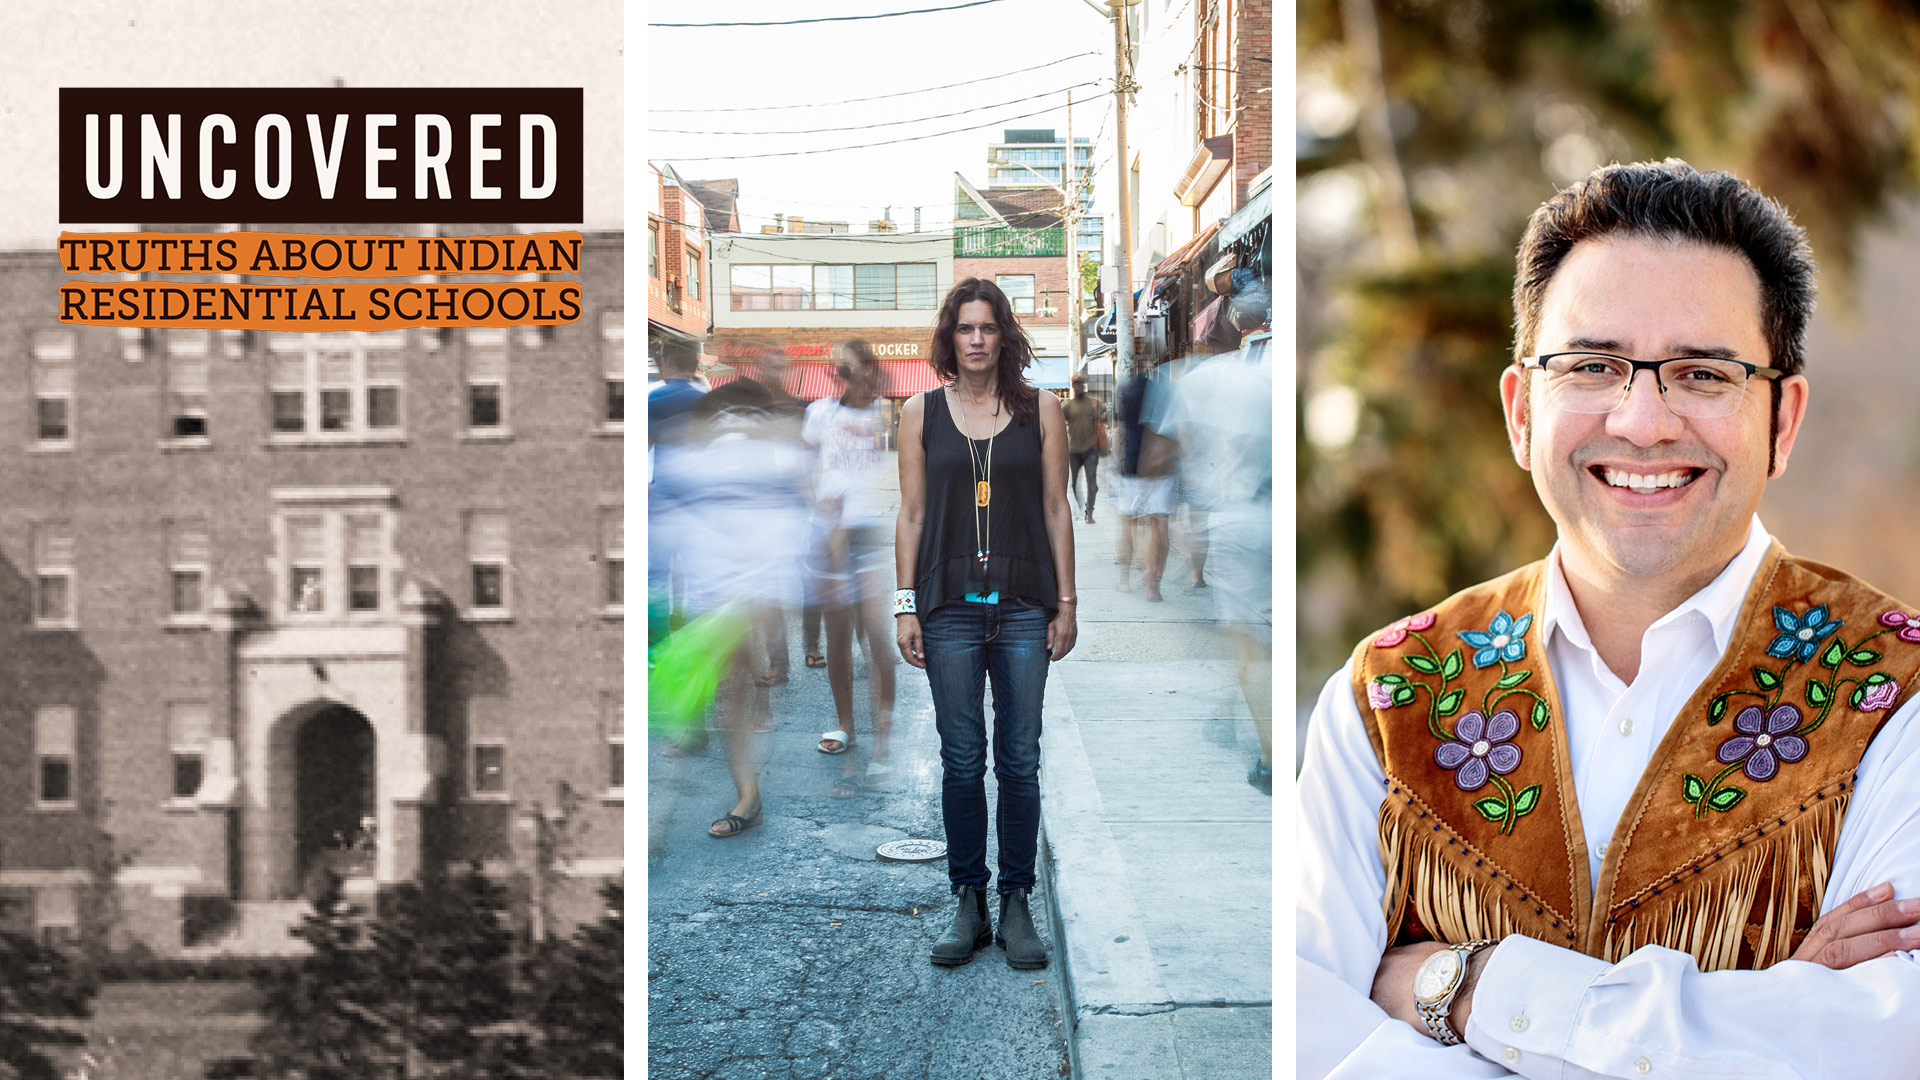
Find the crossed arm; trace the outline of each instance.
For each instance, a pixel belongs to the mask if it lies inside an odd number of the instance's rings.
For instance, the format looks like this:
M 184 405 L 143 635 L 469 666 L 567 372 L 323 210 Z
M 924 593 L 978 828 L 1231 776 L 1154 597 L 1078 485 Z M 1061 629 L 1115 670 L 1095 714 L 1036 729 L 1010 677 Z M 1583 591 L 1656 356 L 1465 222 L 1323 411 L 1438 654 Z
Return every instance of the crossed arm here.
M 1298 921 L 1299 1076 L 1552 1077 L 1724 1076 L 1741 1078 L 1843 1076 L 1849 1080 L 1920 1075 L 1920 960 L 1920 933 L 1907 936 L 1920 913 L 1900 898 L 1920 898 L 1920 714 L 1910 705 L 1897 714 L 1863 760 L 1828 884 L 1828 907 L 1795 957 L 1765 970 L 1700 973 L 1686 953 L 1648 946 L 1613 964 L 1531 939 L 1510 938 L 1476 956 L 1451 1018 L 1467 1044 L 1443 1048 L 1426 1034 L 1412 1006 L 1412 972 L 1435 943 L 1388 949 L 1381 901 L 1385 881 L 1375 837 L 1382 776 L 1362 728 L 1345 670 L 1329 682 L 1314 713 L 1300 785 L 1302 884 Z

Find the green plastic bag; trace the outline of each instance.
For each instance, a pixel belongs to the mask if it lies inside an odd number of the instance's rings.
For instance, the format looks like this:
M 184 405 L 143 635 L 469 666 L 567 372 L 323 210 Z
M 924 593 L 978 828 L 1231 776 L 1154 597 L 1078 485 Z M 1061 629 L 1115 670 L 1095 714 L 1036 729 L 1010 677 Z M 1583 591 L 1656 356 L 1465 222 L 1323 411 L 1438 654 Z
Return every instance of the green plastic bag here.
M 748 635 L 751 626 L 747 603 L 737 600 L 693 620 L 673 632 L 652 650 L 649 677 L 649 731 L 652 736 L 683 744 L 699 736 L 706 712 L 712 705 L 733 658 Z

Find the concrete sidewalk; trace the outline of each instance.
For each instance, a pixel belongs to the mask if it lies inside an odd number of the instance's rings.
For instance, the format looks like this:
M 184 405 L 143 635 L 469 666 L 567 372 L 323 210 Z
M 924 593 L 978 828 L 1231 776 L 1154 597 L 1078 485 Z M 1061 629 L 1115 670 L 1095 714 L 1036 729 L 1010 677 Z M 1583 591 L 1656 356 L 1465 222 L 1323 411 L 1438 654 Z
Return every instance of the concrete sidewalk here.
M 1162 587 L 1164 603 L 1146 602 L 1135 570 L 1130 593 L 1117 590 L 1117 518 L 1104 500 L 1096 510 L 1097 525 L 1076 524 L 1079 641 L 1074 653 L 1051 669 L 1045 705 L 1042 782 L 1044 858 L 1069 1011 L 1074 1075 L 1082 1080 L 1237 1080 L 1272 1076 L 1272 801 L 1246 781 L 1259 747 L 1236 676 L 1235 645 L 1214 619 L 1212 590 L 1188 588 L 1189 568 L 1178 526 Z

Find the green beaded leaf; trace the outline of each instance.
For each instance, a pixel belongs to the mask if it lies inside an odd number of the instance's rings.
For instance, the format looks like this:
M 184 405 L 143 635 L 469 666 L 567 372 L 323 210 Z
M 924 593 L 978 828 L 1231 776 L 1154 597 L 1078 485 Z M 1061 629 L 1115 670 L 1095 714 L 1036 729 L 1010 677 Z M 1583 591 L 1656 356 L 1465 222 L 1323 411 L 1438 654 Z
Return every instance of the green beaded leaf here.
M 1846 650 L 1842 643 L 1836 640 L 1821 653 L 1819 660 L 1821 665 L 1830 669 L 1837 669 L 1846 654 Z
M 1882 657 L 1882 653 L 1871 649 L 1858 649 L 1849 654 L 1847 658 L 1850 662 L 1858 666 L 1865 666 L 1876 662 Z
M 1507 808 L 1505 802 L 1500 797 L 1488 797 L 1476 801 L 1473 807 L 1489 821 L 1498 822 L 1505 818 Z
M 1549 710 L 1544 700 L 1535 702 L 1531 715 L 1531 721 L 1536 730 L 1543 730 L 1549 719 Z
M 1396 707 L 1404 706 L 1413 702 L 1416 696 L 1414 688 L 1409 685 L 1403 685 L 1395 688 L 1392 695 L 1392 704 Z
M 1387 673 L 1374 676 L 1373 681 L 1390 686 L 1398 686 L 1406 683 L 1407 679 L 1401 675 L 1393 673 Z
M 1537 806 L 1541 790 L 1541 785 L 1536 784 L 1528 787 L 1517 793 L 1514 803 L 1515 817 L 1527 815 Z
M 1510 673 L 1502 677 L 1496 684 L 1496 689 L 1507 689 L 1518 685 L 1528 679 L 1532 673 L 1529 669 Z
M 1429 657 L 1413 654 L 1402 656 L 1405 663 L 1418 672 L 1425 674 L 1438 674 L 1440 670 L 1439 665 Z
M 1762 667 L 1753 667 L 1751 672 L 1755 679 L 1757 684 L 1762 690 L 1771 691 L 1777 689 L 1781 684 L 1781 678 L 1775 671 Z
M 1863 684 L 1868 687 L 1876 686 L 1891 681 L 1891 677 L 1883 672 L 1877 671 L 1868 675 Z
M 1456 689 L 1441 696 L 1437 705 L 1437 712 L 1440 717 L 1450 716 L 1458 711 L 1466 692 L 1462 689 Z
M 1831 693 L 1826 684 L 1817 680 L 1809 680 L 1806 687 L 1806 698 L 1810 704 L 1816 707 L 1825 706 L 1831 699 Z
M 1686 802 L 1697 804 L 1704 795 L 1706 786 L 1704 781 L 1694 774 L 1689 773 L 1683 775 L 1683 794 Z
M 1852 692 L 1849 698 L 1849 707 L 1857 710 L 1864 696 L 1866 691 L 1864 687 L 1857 687 Z
M 1721 811 L 1727 811 L 1744 799 L 1748 793 L 1743 789 L 1728 787 L 1715 792 L 1707 801 L 1714 810 Z
M 1728 698 L 1724 695 L 1713 700 L 1709 712 L 1709 726 L 1715 725 L 1723 719 L 1729 706 Z
M 1455 648 L 1445 659 L 1441 668 L 1441 673 L 1444 680 L 1452 680 L 1460 675 L 1464 667 L 1461 650 Z

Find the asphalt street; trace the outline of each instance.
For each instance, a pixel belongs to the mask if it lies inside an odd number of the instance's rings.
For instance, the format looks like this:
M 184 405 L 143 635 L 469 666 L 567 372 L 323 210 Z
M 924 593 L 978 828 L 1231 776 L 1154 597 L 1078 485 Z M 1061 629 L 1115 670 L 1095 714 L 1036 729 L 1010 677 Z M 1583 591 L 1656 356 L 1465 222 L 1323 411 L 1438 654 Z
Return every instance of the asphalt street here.
M 845 800 L 828 797 L 845 761 L 816 751 L 819 733 L 837 727 L 825 670 L 804 668 L 798 615 L 789 617 L 791 680 L 769 691 L 775 729 L 756 741 L 765 810 L 764 823 L 725 841 L 707 836 L 707 825 L 731 808 L 735 797 L 718 732 L 705 750 L 689 757 L 669 757 L 651 740 L 648 758 L 648 1075 L 656 1080 L 971 1080 L 1048 1080 L 1070 1074 L 1062 1022 L 1059 957 L 1043 972 L 1012 971 L 995 945 L 958 970 L 934 967 L 927 954 L 954 914 L 943 859 L 923 864 L 882 862 L 874 852 L 879 843 L 907 837 L 941 838 L 937 740 L 925 674 L 900 663 L 893 747 L 894 778 L 884 788 Z M 857 738 L 869 736 L 865 659 L 855 658 Z M 1054 943 L 1044 883 L 1031 904 L 1043 940 Z M 867 746 L 852 750 L 864 765 Z

